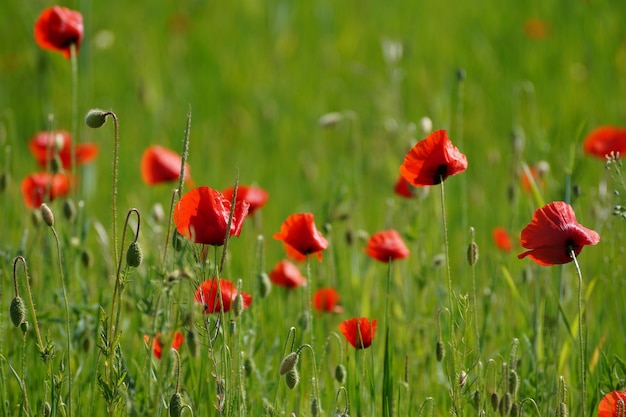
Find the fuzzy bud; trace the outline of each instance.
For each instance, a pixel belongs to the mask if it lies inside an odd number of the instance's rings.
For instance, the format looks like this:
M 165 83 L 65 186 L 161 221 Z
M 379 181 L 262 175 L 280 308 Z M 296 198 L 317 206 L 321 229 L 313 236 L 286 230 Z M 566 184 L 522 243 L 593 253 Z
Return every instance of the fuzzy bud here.
M 92 128 L 98 128 L 102 126 L 106 121 L 107 112 L 103 110 L 99 109 L 91 109 L 87 114 L 85 118 L 86 125 Z
M 50 161 L 50 168 L 52 173 L 56 174 L 61 173 L 64 171 L 63 166 L 63 164 L 60 157 L 57 152 Z
M 509 392 L 513 395 L 517 394 L 517 390 L 519 383 L 519 378 L 517 374 L 513 369 L 509 374 L 509 386 L 508 384 Z
M 80 256 L 81 262 L 85 268 L 90 268 L 93 266 L 94 260 L 93 262 L 93 257 L 91 253 L 88 249 L 83 249 L 81 252 Z
M 472 395 L 472 404 L 475 410 L 478 411 L 480 410 L 480 407 L 481 393 L 478 389 L 474 391 Z
M 182 395 L 180 393 L 176 392 L 177 393 L 174 393 L 170 399 L 169 408 L 169 413 L 170 417 L 179 417 L 182 415 L 182 411 L 184 404 Z
M 442 362 L 442 361 L 445 356 L 445 344 L 440 340 L 438 340 L 436 346 L 436 358 L 438 362 Z
M 335 378 L 341 385 L 345 384 L 347 376 L 347 371 L 344 365 L 340 364 L 335 368 Z
M 288 387 L 288 388 L 293 390 L 298 384 L 300 380 L 300 376 L 298 371 L 296 367 L 293 367 L 292 369 L 288 371 L 285 378 L 286 378 L 286 383 Z
M 467 250 L 467 260 L 470 266 L 474 266 L 477 262 L 479 258 L 479 250 L 478 246 L 475 242 L 471 242 Z
M 235 318 L 238 318 L 241 314 L 244 309 L 244 302 L 243 297 L 241 293 L 238 293 L 235 298 L 233 308 L 233 310 Z
M 13 325 L 16 327 L 20 326 L 24 321 L 26 317 L 26 306 L 24 300 L 20 296 L 16 296 L 12 301 L 10 307 L 10 315 Z
M 498 395 L 497 392 L 493 392 L 490 397 L 490 401 L 493 409 L 495 411 L 497 411 L 499 407 L 500 400 Z
M 40 207 L 41 216 L 45 224 L 50 227 L 53 227 L 55 222 L 54 214 L 50 208 L 46 203 L 42 203 Z
M 272 287 L 271 281 L 270 280 L 268 274 L 263 272 L 263 273 L 258 274 L 258 279 L 259 291 L 261 298 L 264 298 L 268 296 L 271 291 Z
M 250 358 L 246 357 L 243 363 L 243 367 L 244 373 L 246 377 L 250 377 L 252 375 L 255 366 L 253 360 Z
M 1 173 L 0 174 L 0 193 L 4 192 L 6 189 L 8 185 L 10 178 L 9 174 L 7 172 L 3 172 Z
M 279 375 L 284 375 L 296 367 L 299 357 L 298 353 L 294 352 L 291 352 L 285 357 L 281 363 L 279 370 Z
M 126 256 L 126 261 L 128 265 L 132 267 L 136 267 L 140 266 L 143 260 L 143 253 L 141 247 L 137 241 L 131 243 L 127 251 Z

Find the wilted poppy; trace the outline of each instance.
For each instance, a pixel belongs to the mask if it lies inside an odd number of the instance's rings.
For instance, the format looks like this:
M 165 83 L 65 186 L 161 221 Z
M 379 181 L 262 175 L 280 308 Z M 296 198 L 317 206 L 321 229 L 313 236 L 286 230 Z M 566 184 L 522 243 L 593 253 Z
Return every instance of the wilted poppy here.
M 225 279 L 212 278 L 201 283 L 195 293 L 195 300 L 204 306 L 204 314 L 217 313 L 222 312 L 222 304 L 224 313 L 229 312 L 233 306 L 238 293 L 236 286 L 231 282 Z M 250 294 L 241 292 L 243 303 L 243 308 L 246 309 L 252 304 L 252 298 Z
M 600 239 L 599 233 L 581 226 L 576 220 L 574 211 L 570 205 L 564 202 L 553 202 L 536 210 L 531 221 L 524 229 L 521 234 L 521 245 L 529 250 L 517 256 L 521 259 L 527 256 L 540 265 L 548 266 L 567 263 L 572 261 L 571 251 L 577 256 L 585 245 L 596 245 Z
M 144 152 L 141 159 L 141 175 L 144 182 L 149 185 L 154 185 L 166 182 L 174 181 L 179 179 L 180 175 L 182 160 L 180 155 L 173 151 L 158 145 L 154 145 L 147 148 Z M 190 168 L 186 163 L 184 174 L 184 181 L 190 181 Z
M 327 288 L 320 288 L 314 293 L 312 302 L 313 306 L 316 310 L 321 312 L 338 313 L 342 312 L 343 310 L 342 306 L 337 305 L 340 299 L 340 294 L 333 288 L 329 287 Z
M 281 240 L 287 245 L 302 255 L 306 256 L 317 253 L 319 260 L 322 256 L 321 252 L 328 247 L 328 242 L 316 228 L 313 214 L 309 213 L 302 213 L 289 216 L 281 226 L 281 231 L 273 236 L 276 240 Z
M 72 140 L 69 132 L 62 130 L 56 131 L 45 131 L 39 132 L 30 140 L 28 145 L 29 149 L 41 167 L 46 167 L 47 163 L 57 155 L 61 161 L 63 168 L 67 169 L 71 167 L 72 158 L 71 157 Z M 76 164 L 82 164 L 90 162 L 97 156 L 99 149 L 97 145 L 93 143 L 84 143 L 74 146 L 75 160 Z
M 174 222 L 179 233 L 193 242 L 217 246 L 224 245 L 229 220 L 231 205 L 230 200 L 226 199 L 221 193 L 206 186 L 202 186 L 194 189 L 185 194 L 176 205 L 174 212 Z M 230 236 L 239 236 L 245 218 L 248 212 L 249 205 L 246 201 L 236 202 L 230 227 Z
M 163 343 L 161 333 L 157 333 L 152 342 L 152 347 L 154 356 L 158 359 L 161 359 L 162 355 Z M 178 350 L 184 341 L 184 335 L 178 331 L 174 333 L 171 345 L 171 349 L 178 351 Z M 150 340 L 149 335 L 144 335 L 144 339 L 148 344 Z
M 506 229 L 502 227 L 497 227 L 492 230 L 492 235 L 494 242 L 499 249 L 505 252 L 510 252 L 512 248 L 512 242 L 510 237 Z
M 264 206 L 268 199 L 268 193 L 263 189 L 259 187 L 251 186 L 239 185 L 237 189 L 237 201 L 245 200 L 250 204 L 249 215 L 253 215 L 256 210 Z M 234 192 L 234 187 L 228 187 L 222 191 L 223 195 L 228 199 L 232 201 L 232 197 Z
M 598 411 L 598 417 L 620 417 L 626 415 L 626 391 L 612 391 L 603 397 L 599 404 Z
M 439 130 L 432 133 L 424 139 L 418 142 L 406 155 L 403 163 L 400 168 L 400 171 L 403 176 L 411 185 L 418 186 L 426 186 L 439 184 L 448 177 L 454 175 L 461 173 L 467 169 L 468 164 L 466 156 L 459 151 L 450 141 L 445 130 Z
M 370 346 L 375 335 L 377 324 L 377 319 L 370 320 L 366 318 L 353 318 L 339 323 L 339 329 L 351 345 L 357 349 L 362 349 Z
M 399 196 L 406 198 L 413 198 L 416 196 L 415 191 L 411 184 L 401 175 L 400 175 L 394 186 L 394 193 Z
M 21 189 L 25 203 L 27 207 L 35 209 L 40 207 L 42 203 L 54 200 L 55 198 L 67 195 L 70 189 L 70 177 L 64 173 L 59 173 L 55 174 L 42 172 L 44 173 L 34 173 L 24 178 L 21 185 Z
M 403 241 L 400 235 L 396 230 L 390 229 L 372 234 L 367 243 L 367 246 L 364 250 L 365 253 L 374 259 L 383 262 L 387 262 L 407 258 L 411 253 Z
M 623 128 L 611 126 L 604 126 L 594 129 L 585 139 L 583 145 L 584 152 L 589 155 L 604 159 L 613 152 L 622 155 L 626 154 L 626 128 Z
M 54 6 L 44 10 L 36 21 L 34 28 L 34 36 L 36 41 L 41 48 L 61 52 L 67 58 L 71 58 L 71 45 L 74 44 L 77 52 L 83 38 L 83 17 L 81 13 L 64 7 Z
M 307 280 L 301 273 L 297 266 L 287 260 L 283 260 L 278 262 L 274 268 L 269 274 L 271 282 L 277 285 L 286 287 L 291 289 L 297 287 L 307 285 Z

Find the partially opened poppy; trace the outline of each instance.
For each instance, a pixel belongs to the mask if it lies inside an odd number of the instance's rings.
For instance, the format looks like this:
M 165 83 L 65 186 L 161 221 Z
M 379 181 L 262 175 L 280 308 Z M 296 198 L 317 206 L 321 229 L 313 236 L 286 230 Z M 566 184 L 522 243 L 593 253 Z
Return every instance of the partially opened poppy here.
M 322 258 L 322 251 L 328 247 L 328 242 L 316 228 L 313 214 L 309 213 L 301 213 L 289 216 L 281 226 L 281 231 L 273 236 L 275 239 L 280 240 L 297 252 L 305 256 L 317 253 L 318 259 Z
M 372 234 L 367 243 L 367 246 L 364 250 L 365 253 L 374 259 L 383 262 L 388 262 L 400 259 L 408 258 L 411 253 L 403 241 L 400 235 L 396 230 L 390 229 Z
M 255 211 L 264 206 L 267 201 L 269 196 L 267 192 L 262 188 L 253 186 L 239 185 L 237 189 L 237 201 L 245 200 L 250 204 L 249 215 L 253 215 Z M 234 187 L 228 187 L 222 191 L 223 195 L 228 199 L 232 201 L 234 191 Z
M 230 215 L 231 205 L 230 200 L 226 199 L 221 193 L 206 186 L 202 186 L 194 189 L 185 194 L 176 205 L 173 218 L 178 232 L 193 242 L 217 246 L 224 245 Z M 230 236 L 239 236 L 245 218 L 248 212 L 249 204 L 245 201 L 236 202 L 230 227 Z
M 199 285 L 195 293 L 195 301 L 203 305 L 203 310 L 205 314 L 215 313 L 219 313 L 223 310 L 224 313 L 229 312 L 233 306 L 238 293 L 236 286 L 231 282 L 225 279 L 220 279 L 214 278 L 205 281 Z M 252 304 L 252 298 L 250 294 L 241 292 L 243 303 L 243 308 L 246 309 Z
M 54 200 L 56 198 L 67 195 L 70 189 L 70 177 L 64 173 L 59 173 L 55 174 L 43 172 L 41 173 L 34 173 L 24 178 L 21 184 L 21 189 L 25 204 L 28 208 L 35 209 L 40 207 L 42 203 Z
M 340 294 L 333 288 L 329 287 L 327 288 L 321 288 L 316 291 L 313 296 L 312 303 L 315 310 L 322 312 L 335 313 L 339 313 L 343 311 L 342 307 L 338 305 L 340 298 Z
M 37 43 L 41 48 L 49 50 L 61 52 L 68 60 L 71 56 L 71 45 L 74 44 L 77 52 L 83 38 L 83 17 L 81 13 L 64 7 L 54 6 L 44 10 L 40 15 L 34 26 L 34 36 Z
M 553 202 L 536 210 L 531 221 L 523 230 L 521 234 L 521 245 L 528 250 L 517 257 L 521 259 L 527 256 L 540 265 L 547 266 L 567 263 L 573 260 L 571 255 L 572 251 L 577 257 L 585 245 L 595 245 L 601 240 L 598 233 L 584 227 L 577 222 L 574 211 L 570 205 L 564 202 Z
M 182 160 L 181 156 L 177 153 L 164 147 L 158 145 L 154 145 L 147 148 L 144 152 L 141 159 L 141 175 L 144 182 L 149 185 L 154 185 L 178 180 L 180 175 Z M 184 179 L 187 182 L 191 180 L 189 164 L 185 164 Z
M 461 173 L 467 169 L 468 164 L 466 156 L 459 151 L 450 141 L 445 130 L 439 130 L 432 133 L 424 139 L 418 142 L 406 155 L 403 163 L 400 168 L 401 175 L 412 185 L 417 186 L 426 186 L 439 184 L 448 177 L 454 175 Z
M 291 289 L 297 287 L 307 285 L 307 280 L 301 273 L 297 266 L 287 260 L 283 260 L 278 262 L 274 268 L 269 274 L 271 282 L 277 285 L 286 287 Z
M 492 230 L 492 235 L 495 245 L 501 250 L 505 252 L 510 252 L 512 248 L 512 242 L 508 232 L 505 228 L 501 227 L 497 227 Z
M 339 326 L 339 329 L 351 345 L 357 349 L 362 349 L 370 346 L 375 335 L 377 324 L 377 320 L 375 319 L 371 320 L 367 318 L 353 318 L 342 322 Z
M 621 417 L 626 415 L 626 391 L 612 391 L 603 397 L 599 404 L 598 411 L 598 417 Z
M 157 334 L 152 341 L 152 347 L 154 356 L 158 359 L 161 359 L 162 355 L 163 343 L 161 333 L 157 333 Z M 171 345 L 171 349 L 178 351 L 178 350 L 184 341 L 184 335 L 178 331 L 174 333 Z M 144 339 L 146 343 L 150 343 L 150 338 L 148 335 L 144 335 Z
M 626 152 L 626 128 L 622 128 L 613 126 L 602 126 L 593 130 L 585 139 L 583 145 L 584 152 L 589 155 L 603 159 L 612 153 L 618 153 L 623 156 Z
M 56 131 L 45 131 L 39 132 L 30 140 L 28 145 L 29 149 L 39 164 L 42 168 L 46 167 L 47 163 L 57 155 L 61 161 L 63 168 L 67 169 L 71 167 L 72 159 L 71 151 L 72 145 L 72 140 L 69 132 L 62 130 Z M 84 143 L 74 146 L 75 160 L 76 164 L 84 164 L 92 161 L 97 156 L 99 149 L 97 145 L 93 143 Z

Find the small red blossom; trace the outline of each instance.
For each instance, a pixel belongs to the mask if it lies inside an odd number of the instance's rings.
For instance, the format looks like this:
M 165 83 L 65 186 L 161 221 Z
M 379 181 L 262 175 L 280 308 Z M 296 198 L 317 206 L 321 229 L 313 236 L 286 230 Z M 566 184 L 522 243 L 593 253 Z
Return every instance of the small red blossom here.
M 289 216 L 281 226 L 281 231 L 273 236 L 275 239 L 280 240 L 302 255 L 306 256 L 312 254 L 317 254 L 319 260 L 322 258 L 322 251 L 328 247 L 328 242 L 316 228 L 313 214 L 309 213 L 302 213 Z
M 367 246 L 364 250 L 365 253 L 374 259 L 383 262 L 388 262 L 396 260 L 408 258 L 411 253 L 403 241 L 400 235 L 396 230 L 390 229 L 372 234 L 367 243 Z
M 174 208 L 174 222 L 179 233 L 193 242 L 217 246 L 224 245 L 230 214 L 231 204 L 230 200 L 226 199 L 221 193 L 206 186 L 202 186 L 194 189 L 184 195 Z M 243 222 L 248 212 L 249 205 L 246 201 L 236 202 L 230 227 L 230 236 L 239 236 L 242 228 Z
M 583 143 L 583 149 L 586 154 L 603 159 L 612 153 L 618 153 L 622 155 L 626 154 L 626 128 L 610 126 L 602 126 L 593 130 L 585 139 Z
M 412 185 L 401 175 L 400 175 L 397 180 L 394 186 L 394 193 L 399 196 L 406 198 L 413 198 L 416 196 L 415 191 Z
M 599 404 L 598 411 L 598 417 L 618 417 L 623 416 L 626 412 L 626 391 L 612 391 L 603 397 Z
M 40 207 L 42 203 L 54 200 L 55 199 L 67 195 L 70 189 L 70 176 L 64 173 L 51 174 L 51 173 L 42 172 L 40 173 L 34 173 L 24 178 L 21 184 L 21 189 L 25 204 L 28 208 L 35 209 Z
M 577 222 L 574 211 L 570 205 L 564 202 L 553 202 L 536 210 L 531 221 L 523 230 L 521 234 L 521 245 L 528 250 L 517 257 L 521 259 L 527 256 L 540 265 L 547 266 L 572 262 L 571 251 L 577 256 L 585 245 L 595 245 L 601 240 L 598 233 L 584 227 Z
M 212 278 L 201 283 L 195 293 L 195 300 L 204 306 L 204 314 L 219 313 L 223 310 L 224 313 L 229 312 L 233 306 L 238 293 L 236 286 L 231 282 L 225 279 Z M 249 293 L 240 292 L 243 299 L 243 306 L 246 310 L 252 303 L 252 297 Z
M 259 187 L 251 186 L 239 185 L 237 189 L 237 201 L 245 200 L 250 204 L 249 213 L 251 217 L 257 210 L 265 205 L 269 196 L 265 190 Z M 223 195 L 228 199 L 232 201 L 232 197 L 234 192 L 234 187 L 228 187 L 222 191 Z
M 271 282 L 277 285 L 286 287 L 290 289 L 301 286 L 305 286 L 307 282 L 306 278 L 301 273 L 297 266 L 287 260 L 279 261 L 269 275 Z
M 81 13 L 64 7 L 54 6 L 44 10 L 37 20 L 34 26 L 34 36 L 37 43 L 41 48 L 49 50 L 61 52 L 68 60 L 71 56 L 71 45 L 74 44 L 77 52 L 83 38 L 83 17 Z
M 152 347 L 154 356 L 158 359 L 161 359 L 162 355 L 163 343 L 161 333 L 157 333 L 152 342 Z M 174 333 L 171 345 L 171 349 L 178 351 L 178 350 L 184 341 L 184 335 L 178 331 Z M 146 343 L 150 343 L 150 338 L 148 335 L 144 335 L 144 340 Z
M 154 185 L 174 181 L 179 179 L 180 175 L 182 160 L 181 156 L 175 152 L 159 145 L 154 145 L 147 148 L 144 152 L 141 159 L 141 175 L 144 182 L 148 185 Z M 184 179 L 187 182 L 191 181 L 189 164 L 185 164 Z
M 366 318 L 353 318 L 342 322 L 339 326 L 339 329 L 346 338 L 349 343 L 356 349 L 362 349 L 370 346 L 375 335 L 377 324 L 377 319 L 370 320 Z
M 71 156 L 72 140 L 69 132 L 62 130 L 48 132 L 48 131 L 39 132 L 29 141 L 28 148 L 36 159 L 40 167 L 45 168 L 48 162 L 53 159 L 54 155 L 58 155 L 61 161 L 63 168 L 68 169 L 71 167 L 72 158 Z M 99 149 L 97 145 L 93 143 L 84 143 L 74 146 L 75 160 L 76 164 L 84 164 L 92 161 L 97 156 Z
M 501 250 L 505 252 L 510 252 L 512 248 L 512 241 L 510 236 L 506 229 L 502 227 L 497 227 L 492 230 L 492 234 L 493 240 L 496 246 Z
M 336 313 L 341 313 L 343 309 L 338 303 L 340 299 L 339 293 L 333 288 L 329 287 L 330 288 L 321 288 L 316 291 L 313 296 L 312 302 L 314 309 L 321 312 Z
M 400 168 L 401 175 L 412 185 L 417 186 L 426 186 L 439 184 L 448 177 L 454 175 L 461 173 L 467 169 L 468 164 L 466 156 L 459 151 L 452 143 L 449 139 L 445 130 L 439 130 L 432 133 L 424 139 L 418 142 L 406 155 L 403 163 Z

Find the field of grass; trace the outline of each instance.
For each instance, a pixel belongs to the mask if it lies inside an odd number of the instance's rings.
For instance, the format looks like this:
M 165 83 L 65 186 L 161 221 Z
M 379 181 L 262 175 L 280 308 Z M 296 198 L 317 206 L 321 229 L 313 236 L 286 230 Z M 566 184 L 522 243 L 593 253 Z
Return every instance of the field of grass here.
M 51 416 L 175 416 L 169 402 L 175 392 L 182 394 L 184 416 L 368 416 L 519 415 L 536 416 L 595 415 L 603 394 L 626 386 L 624 255 L 624 218 L 612 214 L 626 192 L 618 162 L 607 169 L 603 160 L 584 154 L 581 141 L 598 125 L 623 125 L 626 114 L 626 8 L 618 1 L 600 0 L 499 2 L 315 0 L 132 2 L 93 2 L 85 0 L 61 4 L 84 14 L 84 35 L 75 67 L 59 53 L 39 48 L 33 37 L 33 24 L 50 2 L 7 1 L 0 16 L 0 155 L 0 279 L 0 417 L 42 415 L 48 403 Z M 193 297 L 199 283 L 214 276 L 223 249 L 188 243 L 181 252 L 172 249 L 167 218 L 176 182 L 149 187 L 141 179 L 139 167 L 143 150 L 156 143 L 181 153 L 190 114 L 188 161 L 195 184 L 221 190 L 235 183 L 260 186 L 270 194 L 266 205 L 245 221 L 240 237 L 230 239 L 222 276 L 252 295 L 252 304 L 244 312 L 204 315 Z M 39 130 L 72 130 L 75 143 L 95 142 L 100 148 L 96 160 L 75 170 L 76 186 L 69 196 L 79 209 L 74 221 L 63 216 L 64 197 L 48 202 L 56 217 L 55 234 L 24 205 L 21 180 L 39 169 L 27 143 Z M 580 224 L 601 234 L 600 244 L 584 248 L 578 259 L 583 280 L 586 400 L 582 402 L 578 275 L 575 265 L 542 266 L 520 258 L 520 233 L 541 205 L 554 201 L 569 201 Z M 393 191 L 406 151 L 425 136 L 422 120 L 427 116 L 435 129 L 446 129 L 452 142 L 468 157 L 468 170 L 445 181 L 445 235 L 440 185 L 419 189 L 415 198 L 402 198 Z M 318 263 L 316 255 L 297 265 L 309 285 L 289 289 L 274 285 L 268 295 L 259 278 L 287 256 L 281 242 L 273 238 L 289 214 L 310 212 L 329 245 Z M 141 216 L 139 238 L 144 258 L 139 268 L 121 267 L 122 288 L 117 291 L 112 207 L 114 127 L 111 117 L 100 129 L 87 128 L 83 118 L 92 107 L 114 111 L 119 121 L 118 247 L 128 211 L 134 207 Z M 385 229 L 397 229 L 412 253 L 388 266 L 363 253 L 369 235 Z M 369 349 L 355 350 L 338 330 L 339 322 L 355 317 L 376 318 L 379 328 Z M 311 312 L 309 298 L 320 287 L 337 288 L 342 313 Z M 299 384 L 292 390 L 278 371 L 285 355 L 305 345 L 298 356 Z M 27 309 L 28 330 L 13 326 L 8 310 L 15 295 L 14 277 Z M 534 194 L 520 186 L 523 166 L 549 165 Z M 55 352 L 42 359 L 22 265 L 25 259 L 42 342 Z M 512 251 L 499 250 L 491 235 L 495 227 L 505 227 L 513 241 Z M 473 267 L 467 261 L 472 227 L 480 257 Z M 133 211 L 121 253 L 123 261 L 138 219 Z M 161 359 L 154 357 L 151 342 L 161 332 L 164 346 Z M 177 354 L 167 348 L 178 330 L 186 337 Z M 152 216 L 156 204 L 165 207 L 166 220 Z M 345 381 L 334 377 L 339 364 L 348 372 Z M 321 117 L 333 113 L 337 123 L 320 124 Z M 437 360 L 437 344 L 446 348 L 444 360 Z M 109 321 L 119 307 L 118 326 Z

